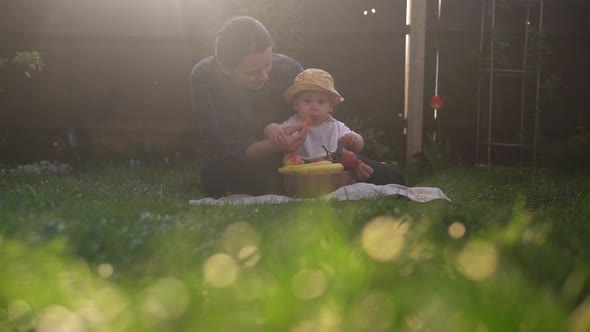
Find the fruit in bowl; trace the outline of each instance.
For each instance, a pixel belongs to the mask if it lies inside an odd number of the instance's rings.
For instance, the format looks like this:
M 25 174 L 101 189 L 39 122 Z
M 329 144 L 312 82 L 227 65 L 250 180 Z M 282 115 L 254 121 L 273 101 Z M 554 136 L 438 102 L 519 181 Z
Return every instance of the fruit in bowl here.
M 340 161 L 343 165 L 346 170 L 353 170 L 357 168 L 360 162 L 359 160 L 353 152 L 349 151 L 343 151 L 340 156 Z
M 332 192 L 343 186 L 353 184 L 355 181 L 354 171 L 345 170 L 344 164 L 336 163 L 326 160 L 311 163 L 294 165 L 286 165 L 277 170 L 282 174 L 283 182 L 283 187 L 286 194 L 292 197 L 313 197 L 318 196 Z
M 287 154 L 286 154 L 284 158 L 283 159 L 283 164 L 284 166 L 295 165 L 300 165 L 304 164 L 304 162 L 302 158 L 295 152 L 291 152 Z

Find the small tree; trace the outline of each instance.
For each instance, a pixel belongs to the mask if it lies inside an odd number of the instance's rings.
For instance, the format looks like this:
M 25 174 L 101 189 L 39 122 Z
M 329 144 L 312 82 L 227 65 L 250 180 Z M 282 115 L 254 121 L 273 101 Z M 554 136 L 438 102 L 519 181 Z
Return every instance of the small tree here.
M 31 78 L 31 71 L 41 71 L 43 66 L 45 65 L 39 53 L 35 51 L 28 52 L 17 52 L 14 58 L 10 59 L 0 58 L 0 68 L 4 68 L 10 66 L 15 66 L 20 67 L 24 69 L 24 73 L 27 77 Z M 0 88 L 0 92 L 7 92 L 1 88 Z

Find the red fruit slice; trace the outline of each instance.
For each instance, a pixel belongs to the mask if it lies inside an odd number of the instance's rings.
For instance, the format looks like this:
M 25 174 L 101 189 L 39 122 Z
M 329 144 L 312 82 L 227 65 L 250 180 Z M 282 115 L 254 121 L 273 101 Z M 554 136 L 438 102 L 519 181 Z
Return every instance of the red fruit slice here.
M 285 166 L 292 165 L 296 165 L 303 164 L 304 162 L 300 156 L 295 152 L 291 152 L 287 154 L 286 154 L 284 158 L 283 159 L 283 165 Z
M 310 120 L 312 119 L 308 116 L 304 122 L 298 126 L 296 131 L 300 131 L 304 128 L 310 125 L 312 120 Z
M 345 170 L 350 170 L 354 169 L 358 166 L 360 161 L 358 159 L 354 153 L 349 151 L 343 151 L 340 159 L 340 163 L 344 166 Z

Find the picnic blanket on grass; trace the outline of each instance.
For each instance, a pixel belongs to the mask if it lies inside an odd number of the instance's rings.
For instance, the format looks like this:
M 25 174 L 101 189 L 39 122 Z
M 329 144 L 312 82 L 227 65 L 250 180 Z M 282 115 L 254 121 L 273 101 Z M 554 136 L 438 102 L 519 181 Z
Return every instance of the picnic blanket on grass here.
M 188 201 L 192 205 L 238 205 L 261 204 L 278 204 L 297 201 L 332 200 L 353 200 L 368 199 L 389 196 L 402 196 L 416 202 L 427 202 L 439 199 L 450 200 L 439 188 L 433 187 L 407 187 L 395 184 L 383 185 L 377 185 L 366 183 L 355 183 L 355 184 L 344 186 L 331 193 L 315 198 L 311 198 L 303 199 L 271 194 L 259 196 L 243 195 L 231 195 L 217 199 L 209 197 Z

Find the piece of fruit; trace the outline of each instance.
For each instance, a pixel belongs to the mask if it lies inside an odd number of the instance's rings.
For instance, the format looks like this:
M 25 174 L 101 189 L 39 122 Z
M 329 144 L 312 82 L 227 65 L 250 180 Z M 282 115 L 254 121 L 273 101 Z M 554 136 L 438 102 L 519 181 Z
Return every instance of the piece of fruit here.
M 328 161 L 326 162 L 321 162 L 302 165 L 292 166 L 285 166 L 278 169 L 281 174 L 305 174 L 309 175 L 314 174 L 323 174 L 339 172 L 344 170 L 344 166 L 340 163 L 332 163 Z
M 284 166 L 295 165 L 299 165 L 304 164 L 304 162 L 302 158 L 295 152 L 291 152 L 287 154 L 286 154 L 284 158 L 283 159 L 283 164 Z
M 289 172 L 289 174 L 295 173 L 295 171 L 302 168 L 311 167 L 322 165 L 327 165 L 333 163 L 330 161 L 324 160 L 317 162 L 309 163 L 294 165 L 288 165 L 284 166 L 279 169 L 280 172 L 286 174 L 285 172 Z
M 304 122 L 298 126 L 296 131 L 300 131 L 304 128 L 310 125 L 312 121 L 310 117 L 308 116 L 307 116 Z
M 340 158 L 339 162 L 343 164 L 346 171 L 347 170 L 351 170 L 356 169 L 356 168 L 359 164 L 359 160 L 353 152 L 349 151 L 343 151 L 340 157 Z

